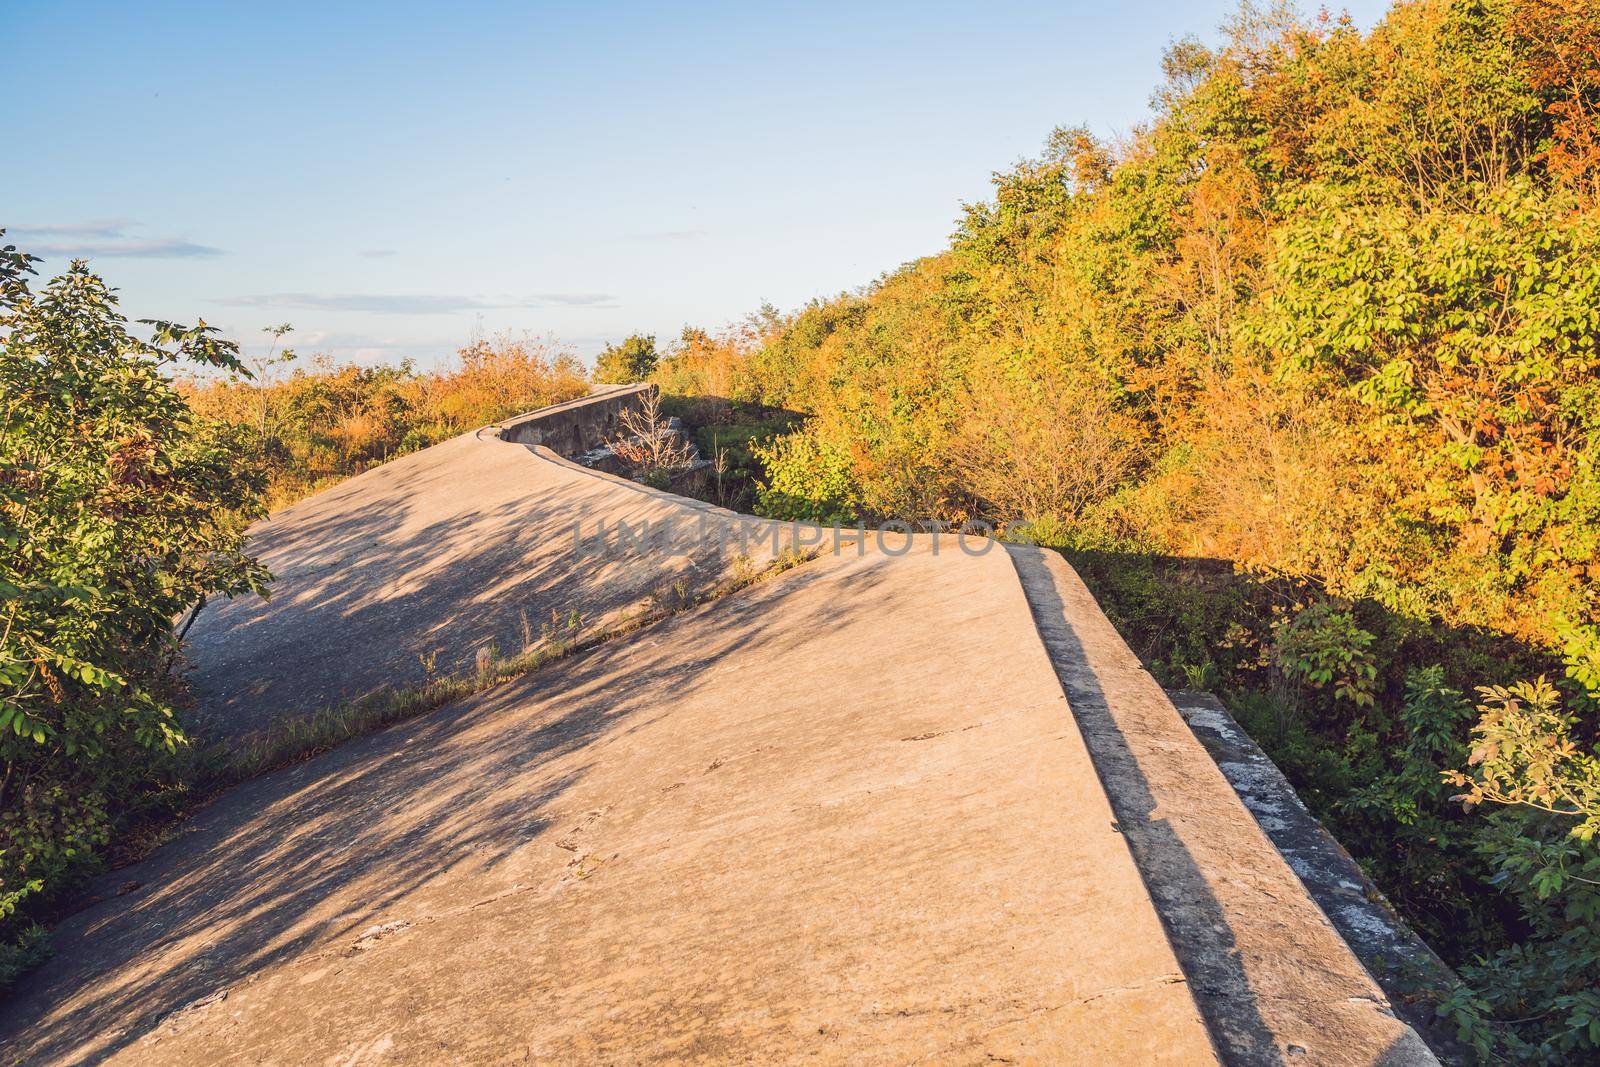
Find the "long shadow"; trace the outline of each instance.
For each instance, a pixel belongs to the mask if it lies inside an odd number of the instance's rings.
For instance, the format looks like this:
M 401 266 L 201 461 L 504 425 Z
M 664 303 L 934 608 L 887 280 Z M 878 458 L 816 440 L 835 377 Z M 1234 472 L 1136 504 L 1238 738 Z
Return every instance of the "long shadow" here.
M 1403 706 L 1407 672 L 1415 668 L 1440 665 L 1447 684 L 1470 697 L 1478 685 L 1505 684 L 1542 675 L 1560 680 L 1563 667 L 1551 650 L 1491 629 L 1406 617 L 1367 597 L 1341 601 L 1359 626 L 1377 636 L 1371 648 L 1379 669 L 1374 706 L 1364 709 L 1350 702 L 1283 693 L 1271 659 L 1274 623 L 1324 592 L 1308 580 L 1247 574 L 1225 559 L 1075 550 L 1064 552 L 1112 623 L 1159 682 L 1171 689 L 1194 685 L 1184 668 L 1202 669 L 1212 676 L 1202 687 L 1214 691 L 1285 774 L 1308 807 L 1359 860 L 1395 906 L 1446 960 L 1456 966 L 1522 932 L 1514 904 L 1495 888 L 1492 869 L 1474 853 L 1441 854 L 1430 841 L 1397 841 L 1398 823 L 1345 802 L 1354 790 L 1373 784 L 1372 775 L 1397 772 L 1409 738 L 1396 710 Z M 1428 814 L 1465 833 L 1483 818 L 1446 802 L 1442 799 Z M 1353 735 L 1370 732 L 1376 755 L 1355 763 L 1345 756 Z M 1453 723 L 1455 739 L 1466 745 L 1471 717 Z
M 1154 814 L 1159 806 L 1139 762 L 1112 713 L 1090 658 L 1073 627 L 1064 621 L 1071 617 L 1037 551 L 1011 548 L 1010 553 L 1027 593 L 1029 603 L 1101 782 L 1192 991 L 1213 1036 L 1229 1064 L 1272 1065 L 1286 1062 L 1258 1006 L 1259 991 L 1253 990 L 1226 911 L 1211 891 L 1208 878 L 1169 821 Z
M 638 522 L 676 510 L 662 499 L 546 461 L 514 443 L 454 440 L 376 469 L 276 515 L 257 531 L 251 546 L 278 576 L 271 599 L 244 598 L 207 607 L 189 636 L 203 732 L 230 737 L 268 726 L 279 716 L 303 713 L 384 687 L 419 683 L 430 675 L 469 670 L 484 647 L 514 654 L 538 637 L 542 626 L 577 611 L 588 621 L 628 607 L 680 576 L 703 583 L 726 571 L 731 558 L 715 544 L 692 546 L 676 557 L 586 558 L 573 550 L 574 522 L 589 535 L 601 520 Z
M 9 1047 L 35 1063 L 62 1060 L 98 1040 L 97 1060 L 131 1046 L 187 1006 L 226 989 L 272 962 L 344 943 L 418 893 L 480 892 L 484 878 L 525 876 L 525 848 L 545 831 L 573 818 L 562 800 L 603 755 L 603 738 L 633 732 L 669 713 L 669 701 L 691 697 L 729 655 L 757 649 L 793 656 L 810 631 L 833 626 L 865 607 L 895 611 L 880 564 L 837 579 L 838 592 L 780 629 L 766 624 L 771 608 L 816 579 L 804 569 L 636 633 L 631 640 L 599 649 L 235 788 L 196 816 L 181 836 L 146 860 L 101 879 L 104 900 L 65 920 L 54 933 L 59 955 L 27 980 L 0 1009 L 0 1031 Z M 705 612 L 715 612 L 718 640 L 712 648 L 681 629 L 696 627 Z M 628 685 L 615 685 L 615 655 L 628 656 Z

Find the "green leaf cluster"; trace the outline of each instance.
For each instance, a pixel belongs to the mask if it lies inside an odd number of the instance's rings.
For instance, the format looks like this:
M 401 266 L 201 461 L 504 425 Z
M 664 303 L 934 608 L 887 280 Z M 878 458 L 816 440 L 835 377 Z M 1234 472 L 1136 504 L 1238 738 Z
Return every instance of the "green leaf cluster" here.
M 171 669 L 179 651 L 173 624 L 211 598 L 263 591 L 269 576 L 243 549 L 243 525 L 256 511 L 263 478 L 246 462 L 234 431 L 198 419 L 168 379 L 174 365 L 240 369 L 236 347 L 203 322 L 191 327 L 160 321 L 145 322 L 149 339 L 137 337 L 119 311 L 116 294 L 80 260 L 35 291 L 31 258 L 9 245 L 0 251 L 0 934 L 28 929 L 24 914 L 48 902 L 93 865 L 115 826 L 145 795 L 162 787 L 166 757 L 186 740 L 176 712 Z

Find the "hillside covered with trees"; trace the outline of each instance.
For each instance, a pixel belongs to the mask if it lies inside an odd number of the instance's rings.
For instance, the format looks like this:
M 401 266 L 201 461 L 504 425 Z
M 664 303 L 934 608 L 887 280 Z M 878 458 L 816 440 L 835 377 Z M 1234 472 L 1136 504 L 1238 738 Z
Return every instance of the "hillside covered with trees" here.
M 827 520 L 988 521 L 1066 551 L 1164 682 L 1218 690 L 1397 905 L 1462 972 L 1470 988 L 1441 1006 L 1486 1053 L 1555 1061 L 1600 1049 L 1600 770 L 1593 753 L 1600 682 L 1600 7 L 1591 0 L 1421 0 L 1396 5 L 1371 34 L 1340 19 L 1245 8 L 1216 48 L 1186 39 L 1169 49 L 1151 125 L 1114 144 L 1071 126 L 1055 131 L 1041 155 L 996 175 L 993 200 L 965 206 L 948 250 L 904 265 L 868 288 L 715 339 L 689 334 L 655 372 L 665 390 L 800 411 L 805 425 L 764 448 L 758 509 L 769 515 Z

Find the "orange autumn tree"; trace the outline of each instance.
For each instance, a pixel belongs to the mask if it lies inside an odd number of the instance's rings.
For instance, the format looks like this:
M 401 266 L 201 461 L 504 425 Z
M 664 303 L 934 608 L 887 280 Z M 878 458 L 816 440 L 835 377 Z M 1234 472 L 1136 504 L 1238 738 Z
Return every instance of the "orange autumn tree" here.
M 1464 813 L 1444 772 L 1471 775 L 1473 689 L 1552 674 L 1573 745 L 1592 744 L 1600 685 L 1600 215 L 1595 198 L 1598 12 L 1594 0 L 1416 0 L 1395 5 L 1371 33 L 1338 16 L 1301 20 L 1284 8 L 1242 8 L 1216 47 L 1187 39 L 1169 50 L 1151 124 L 1114 142 L 1065 126 L 1038 155 L 996 175 L 990 200 L 965 206 L 952 243 L 861 290 L 802 309 L 719 369 L 719 392 L 806 412 L 804 427 L 767 445 L 758 507 L 775 516 L 959 521 L 982 516 L 1067 549 L 1112 614 L 1173 684 L 1209 677 L 1400 908 L 1461 968 L 1470 985 L 1438 1006 L 1485 1055 L 1548 1062 L 1600 1051 L 1600 994 L 1586 978 L 1600 952 L 1595 843 L 1573 837 L 1574 819 L 1511 804 Z M 1183 564 L 1204 556 L 1231 564 L 1232 584 Z M 1512 715 L 1481 711 L 1494 730 L 1523 730 Z

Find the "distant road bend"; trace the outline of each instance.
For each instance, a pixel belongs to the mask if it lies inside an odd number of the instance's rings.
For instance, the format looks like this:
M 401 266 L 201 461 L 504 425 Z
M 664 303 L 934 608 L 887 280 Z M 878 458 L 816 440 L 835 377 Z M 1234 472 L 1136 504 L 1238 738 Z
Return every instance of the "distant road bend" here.
M 1001 545 L 979 556 L 921 535 L 907 553 L 830 552 L 789 571 L 227 793 L 143 862 L 108 875 L 98 901 L 57 927 L 57 954 L 0 1011 L 6 1060 L 30 1063 L 738 1063 L 1431 1064 L 1434 1055 L 1402 1021 L 1060 557 Z M 485 645 L 513 652 L 551 616 L 613 617 L 677 578 L 709 583 L 738 565 L 725 551 L 579 558 L 570 525 L 677 515 L 734 524 L 736 515 L 582 468 L 562 458 L 589 447 L 641 393 L 628 387 L 541 411 L 400 459 L 276 513 L 253 531 L 255 549 L 278 577 L 273 597 L 208 607 L 190 635 L 206 730 L 228 738 L 363 692 L 470 665 Z

